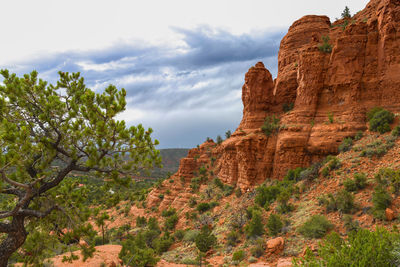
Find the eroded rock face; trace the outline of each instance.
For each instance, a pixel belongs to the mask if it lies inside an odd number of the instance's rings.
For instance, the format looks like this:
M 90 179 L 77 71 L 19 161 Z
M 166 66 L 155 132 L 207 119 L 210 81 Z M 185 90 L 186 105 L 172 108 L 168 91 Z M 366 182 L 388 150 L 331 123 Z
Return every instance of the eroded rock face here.
M 380 106 L 395 112 L 400 112 L 400 0 L 372 0 L 365 9 L 346 21 L 342 19 L 333 23 L 325 16 L 306 16 L 294 22 L 281 42 L 278 58 L 278 76 L 274 82 L 269 72 L 261 62 L 248 70 L 242 90 L 243 117 L 239 126 L 232 136 L 220 145 L 206 142 L 197 149 L 191 150 L 187 158 L 182 159 L 180 168 L 176 176 L 188 182 L 200 166 L 210 164 L 211 156 L 215 160 L 214 165 L 209 167 L 222 181 L 246 190 L 262 182 L 267 178 L 282 179 L 288 170 L 301 166 L 307 166 L 329 154 L 336 153 L 339 145 L 345 137 L 354 136 L 358 131 L 367 129 L 365 113 L 374 106 Z M 282 128 L 277 135 L 266 136 L 260 129 L 266 116 L 273 115 L 280 117 Z M 329 36 L 332 51 L 328 53 L 319 50 L 323 36 Z M 294 107 L 290 112 L 283 113 L 283 105 L 293 103 Z M 155 196 L 150 195 L 150 203 Z

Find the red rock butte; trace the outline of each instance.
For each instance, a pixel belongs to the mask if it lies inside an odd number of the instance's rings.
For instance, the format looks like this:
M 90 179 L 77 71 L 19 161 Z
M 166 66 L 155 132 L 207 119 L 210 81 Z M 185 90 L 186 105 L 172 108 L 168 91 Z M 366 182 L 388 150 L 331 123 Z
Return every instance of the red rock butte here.
M 259 62 L 246 73 L 244 84 L 242 88 L 243 116 L 241 123 L 231 137 L 218 146 L 213 141 L 209 141 L 189 151 L 187 157 L 181 160 L 179 170 L 173 177 L 176 182 L 167 186 L 176 193 L 165 197 L 159 209 L 171 204 L 179 208 L 187 201 L 185 189 L 196 174 L 200 166 L 212 166 L 213 174 L 224 182 L 245 190 L 260 184 L 267 178 L 282 179 L 288 169 L 307 166 L 329 154 L 337 153 L 338 146 L 345 137 L 352 136 L 367 127 L 366 112 L 376 106 L 383 107 L 394 112 L 400 112 L 400 0 L 371 0 L 364 9 L 352 17 L 331 23 L 328 17 L 311 15 L 305 16 L 294 22 L 281 42 L 278 57 L 278 74 L 275 81 L 263 63 Z M 267 136 L 260 129 L 266 117 L 272 115 L 279 117 L 282 128 L 279 133 Z M 151 206 L 159 202 L 158 191 L 154 189 L 147 200 Z M 329 36 L 330 52 L 324 52 L 319 49 L 325 36 Z M 294 103 L 293 109 L 285 113 L 282 105 Z

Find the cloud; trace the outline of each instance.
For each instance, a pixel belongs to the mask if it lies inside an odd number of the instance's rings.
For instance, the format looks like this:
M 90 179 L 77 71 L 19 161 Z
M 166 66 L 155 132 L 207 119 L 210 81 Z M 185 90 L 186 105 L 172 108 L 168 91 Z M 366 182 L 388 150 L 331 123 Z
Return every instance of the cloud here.
M 57 71 L 81 72 L 88 86 L 97 91 L 102 91 L 109 83 L 126 89 L 128 102 L 127 111 L 120 116 L 131 124 L 142 123 L 153 128 L 163 147 L 191 147 L 205 140 L 207 136 L 214 137 L 218 134 L 222 135 L 228 129 L 234 130 L 240 121 L 242 112 L 241 91 L 245 72 L 258 61 L 262 61 L 275 77 L 277 72 L 277 55 L 279 43 L 285 31 L 280 30 L 239 35 L 235 35 L 223 30 L 203 26 L 193 29 L 175 28 L 171 29 L 180 37 L 176 45 L 151 45 L 141 42 L 126 43 L 122 42 L 101 50 L 81 51 L 68 51 L 46 55 L 39 55 L 29 60 L 10 66 L 2 66 L 21 75 L 36 69 L 42 78 L 54 83 L 58 77 Z

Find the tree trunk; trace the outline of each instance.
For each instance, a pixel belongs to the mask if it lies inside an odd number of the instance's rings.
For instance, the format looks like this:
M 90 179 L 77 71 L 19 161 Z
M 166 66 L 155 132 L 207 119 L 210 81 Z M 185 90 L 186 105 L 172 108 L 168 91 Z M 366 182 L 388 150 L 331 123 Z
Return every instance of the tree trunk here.
M 105 242 L 104 229 L 104 225 L 102 225 L 102 242 L 103 246 Z
M 24 226 L 24 217 L 22 216 L 16 216 L 15 218 L 14 216 L 11 224 L 12 230 L 10 233 L 7 233 L 7 237 L 0 245 L 0 267 L 7 267 L 8 261 L 12 254 L 19 248 L 23 245 L 26 239 L 27 235 L 27 233 Z

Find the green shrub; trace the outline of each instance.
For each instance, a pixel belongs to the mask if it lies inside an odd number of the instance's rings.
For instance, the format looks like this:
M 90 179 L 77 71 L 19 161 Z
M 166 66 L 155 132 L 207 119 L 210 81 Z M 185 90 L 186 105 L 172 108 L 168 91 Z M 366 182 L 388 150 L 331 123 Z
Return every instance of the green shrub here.
M 228 196 L 232 194 L 234 190 L 234 187 L 230 185 L 224 185 L 223 188 L 223 192 L 224 196 Z
M 281 191 L 277 197 L 278 204 L 277 209 L 278 212 L 283 213 L 287 213 L 293 210 L 294 208 L 294 206 L 288 203 L 289 200 L 291 195 L 288 189 L 285 189 Z
M 321 172 L 324 177 L 327 177 L 333 169 L 334 170 L 340 168 L 341 164 L 340 160 L 336 157 L 332 156 L 328 156 L 324 162 L 325 166 L 322 170 Z
M 354 175 L 354 179 L 357 189 L 362 189 L 366 187 L 367 185 L 367 177 L 365 173 L 355 173 Z
M 174 214 L 166 218 L 165 223 L 164 225 L 167 230 L 173 230 L 175 227 L 179 219 L 177 214 Z
M 381 185 L 377 185 L 379 186 L 376 186 L 372 196 L 373 208 L 372 207 L 373 213 L 375 218 L 381 219 L 385 219 L 385 212 L 386 208 L 390 206 L 391 202 L 391 197 L 388 193 L 386 189 Z
M 176 214 L 176 209 L 172 208 L 165 210 L 162 211 L 161 215 L 164 217 L 168 217 L 173 215 Z
M 237 231 L 233 230 L 232 231 L 228 233 L 227 238 L 227 245 L 230 246 L 234 246 L 232 247 L 236 246 L 236 245 L 239 241 L 239 233 Z
M 190 197 L 189 202 L 189 207 L 193 208 L 194 207 L 197 205 L 197 201 L 195 197 L 191 196 L 193 197 Z
M 354 197 L 351 193 L 345 190 L 340 190 L 336 195 L 336 207 L 338 211 L 345 213 L 351 213 L 355 210 Z
M 256 245 L 250 249 L 250 251 L 251 255 L 257 258 L 262 257 L 260 256 L 264 255 L 266 249 L 264 243 L 263 239 L 259 239 L 256 241 Z
M 351 192 L 357 191 L 357 187 L 354 180 L 349 178 L 347 178 L 343 183 L 344 186 L 346 191 Z
M 347 178 L 343 183 L 344 186 L 347 192 L 352 192 L 365 188 L 367 184 L 366 179 L 367 181 L 366 174 L 364 173 L 355 173 L 354 175 L 354 179 Z
M 318 45 L 318 49 L 322 52 L 329 53 L 331 53 L 332 49 L 332 47 L 330 43 L 329 44 L 330 38 L 329 36 L 322 36 L 322 44 Z
M 392 148 L 394 145 L 394 144 L 393 140 L 388 139 L 384 144 L 382 141 L 383 140 L 378 140 L 371 143 L 367 144 L 365 148 L 361 151 L 360 156 L 372 158 L 374 156 L 380 157 L 386 154 L 388 150 Z
M 185 230 L 180 229 L 180 230 L 175 231 L 174 236 L 174 238 L 178 240 L 179 241 L 180 241 L 184 238 L 185 234 Z
M 367 114 L 367 120 L 370 121 L 375 115 L 377 113 L 384 110 L 382 107 L 376 107 L 372 108 L 369 112 L 367 112 L 366 116 Z
M 381 168 L 375 176 L 375 179 L 377 183 L 383 186 L 389 185 L 392 193 L 399 195 L 400 193 L 400 170 L 394 170 L 390 168 Z
M 343 152 L 350 151 L 352 147 L 353 143 L 353 139 L 350 137 L 346 137 L 348 138 L 345 138 L 339 146 L 338 149 L 339 152 Z
M 194 177 L 196 178 L 192 178 L 191 181 L 190 188 L 191 188 L 193 192 L 197 192 L 200 187 L 201 179 L 198 177 Z
M 274 115 L 270 116 L 267 116 L 265 119 L 264 123 L 261 128 L 262 131 L 268 136 L 272 135 L 270 134 L 275 134 L 279 131 L 280 127 L 280 119 L 276 117 Z
M 214 178 L 213 180 L 213 184 L 221 189 L 225 188 L 224 187 L 224 184 L 222 182 L 219 178 Z
M 352 194 L 345 190 L 341 190 L 333 196 L 332 194 L 328 194 L 328 195 L 320 198 L 319 201 L 320 204 L 325 206 L 326 208 L 326 212 L 339 211 L 343 213 L 350 213 L 354 212 L 356 207 L 354 203 L 354 197 Z
M 257 187 L 256 190 L 255 203 L 262 207 L 264 207 L 267 203 L 268 205 L 271 203 L 275 200 L 280 192 L 280 188 L 279 187 L 274 185 L 272 186 L 260 185 L 262 186 Z
M 294 108 L 294 103 L 292 102 L 290 103 L 284 103 L 282 107 L 282 110 L 286 113 L 290 111 Z
M 300 172 L 299 179 L 302 180 L 311 181 L 317 178 L 319 174 L 319 170 L 321 166 L 321 164 L 319 163 L 314 163 L 309 167 L 305 169 L 304 169 Z
M 399 244 L 400 238 L 398 232 L 390 232 L 383 228 L 378 228 L 374 231 L 370 231 L 366 229 L 362 229 L 350 233 L 348 239 L 344 240 L 340 235 L 334 232 L 328 235 L 324 241 L 320 245 L 318 251 L 318 257 L 311 253 L 309 253 L 303 260 L 297 260 L 297 264 L 304 266 L 398 266 L 399 262 Z
M 245 227 L 245 231 L 248 237 L 255 237 L 260 236 L 264 234 L 264 224 L 263 224 L 261 212 L 256 210 L 253 210 L 252 215 L 252 217 L 248 224 Z
M 363 132 L 362 131 L 358 131 L 354 137 L 354 140 L 358 141 L 359 140 L 363 137 Z
M 391 133 L 392 136 L 399 137 L 400 135 L 400 126 L 398 125 L 395 127 L 394 128 Z
M 199 213 L 202 213 L 211 209 L 211 207 L 209 203 L 203 202 L 204 203 L 200 203 L 196 206 L 198 207 L 196 208 Z
M 147 221 L 146 217 L 144 217 L 138 216 L 136 219 L 136 226 L 141 227 L 142 227 L 146 226 L 147 222 Z
M 327 232 L 328 231 L 333 228 L 333 225 L 327 220 L 325 216 L 319 215 L 314 215 L 309 219 L 301 226 L 298 228 L 299 233 L 308 238 L 322 238 Z
M 369 120 L 369 127 L 370 131 L 373 131 L 381 133 L 381 134 L 387 132 L 391 130 L 390 125 L 393 122 L 394 118 L 394 114 L 391 112 L 387 110 L 376 108 L 368 112 L 367 116 Z
M 139 241 L 129 239 L 122 242 L 122 248 L 119 254 L 119 258 L 123 261 L 124 264 L 130 264 L 130 266 L 139 266 L 137 267 L 153 266 L 157 263 L 159 259 L 157 258 L 154 250 L 146 247 Z
M 196 236 L 201 232 L 198 230 L 192 229 L 194 230 L 189 230 L 185 232 L 185 234 L 183 238 L 184 241 L 189 242 L 195 242 L 195 240 Z
M 319 205 L 324 206 L 325 206 L 326 210 L 327 213 L 338 210 L 337 209 L 336 200 L 332 193 L 330 193 L 325 196 L 321 196 L 318 200 L 319 201 Z
M 242 196 L 242 192 L 240 188 L 237 188 L 235 191 L 235 195 L 238 199 L 239 198 Z
M 217 242 L 217 240 L 214 234 L 212 234 L 211 229 L 206 225 L 202 227 L 199 233 L 195 238 L 195 242 L 196 246 L 200 251 L 204 253 L 211 249 Z
M 275 236 L 279 234 L 282 230 L 283 224 L 278 214 L 271 214 L 268 219 L 267 223 L 267 227 L 271 236 Z
M 237 261 L 239 262 L 243 260 L 246 256 L 246 255 L 245 251 L 241 250 L 234 252 L 232 257 L 232 261 Z
M 304 168 L 298 167 L 294 169 L 289 169 L 287 173 L 284 177 L 285 180 L 294 181 L 299 181 L 300 179 L 300 175 Z
M 174 242 L 174 238 L 167 232 L 165 232 L 164 235 L 159 238 L 154 240 L 153 242 L 153 246 L 157 252 L 157 253 L 161 255 L 163 253 L 167 251 Z
M 351 215 L 347 215 L 347 214 L 343 216 L 343 222 L 346 229 L 346 232 L 349 233 L 353 231 L 358 231 L 360 228 L 358 221 L 355 221 L 353 220 Z

